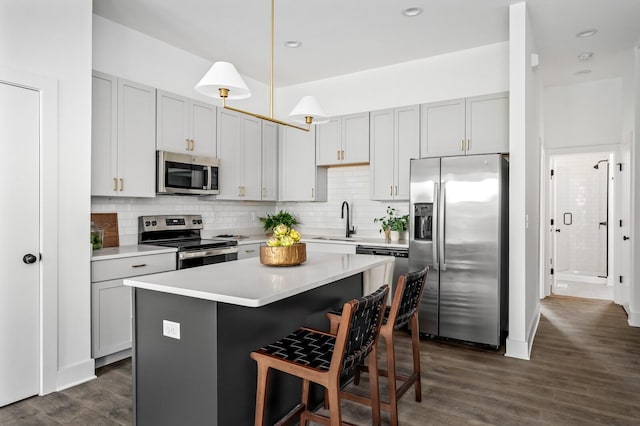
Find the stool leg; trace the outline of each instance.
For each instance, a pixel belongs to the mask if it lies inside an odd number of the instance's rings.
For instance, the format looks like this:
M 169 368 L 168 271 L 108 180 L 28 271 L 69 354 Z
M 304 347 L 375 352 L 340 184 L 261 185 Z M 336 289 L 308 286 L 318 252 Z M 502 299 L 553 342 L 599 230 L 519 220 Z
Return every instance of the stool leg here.
M 388 333 L 384 334 L 387 362 L 387 374 L 390 410 L 391 426 L 398 426 L 398 414 L 397 401 L 398 399 L 397 392 L 396 371 L 394 347 L 393 328 L 390 327 Z
M 300 426 L 306 426 L 308 420 L 306 415 L 309 411 L 309 392 L 310 384 L 309 380 L 303 379 L 301 399 L 301 402 L 304 406 L 304 410 L 300 417 Z M 326 400 L 326 393 L 325 395 L 325 402 Z
M 377 345 L 374 345 L 368 357 L 368 367 L 369 371 L 371 403 L 372 417 L 372 426 L 381 426 L 380 404 L 377 357 Z
M 331 381 L 327 389 L 328 397 L 329 401 L 330 421 L 330 426 L 341 426 L 341 410 L 339 396 L 340 389 L 339 382 L 339 376 L 335 381 Z
M 264 416 L 266 400 L 266 396 L 268 381 L 269 366 L 264 363 L 257 360 L 257 368 L 258 372 L 257 377 L 256 405 L 255 412 L 255 420 L 254 422 L 255 426 L 263 426 L 264 422 Z
M 412 317 L 411 322 L 411 338 L 412 342 L 413 362 L 413 368 L 414 372 L 417 376 L 414 387 L 415 391 L 415 399 L 417 402 L 421 402 L 421 375 L 420 360 L 419 337 L 419 331 L 418 316 L 416 312 Z

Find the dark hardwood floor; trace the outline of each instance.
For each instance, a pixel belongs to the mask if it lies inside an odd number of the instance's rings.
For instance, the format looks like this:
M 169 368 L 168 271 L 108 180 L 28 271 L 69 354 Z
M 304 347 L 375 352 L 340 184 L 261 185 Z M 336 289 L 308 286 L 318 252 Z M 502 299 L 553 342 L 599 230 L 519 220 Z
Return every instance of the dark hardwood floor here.
M 629 327 L 623 309 L 611 302 L 561 297 L 552 297 L 542 301 L 542 314 L 530 361 L 503 357 L 504 351 L 493 352 L 450 343 L 425 340 L 421 342 L 423 396 L 421 404 L 416 402 L 411 390 L 400 401 L 400 421 L 403 425 L 640 425 L 640 328 Z M 0 409 L 0 425 L 132 425 L 131 390 L 131 360 L 125 360 L 98 370 L 96 380 L 47 396 L 30 398 Z M 345 402 L 344 419 L 363 425 L 370 424 L 368 409 Z M 410 358 L 408 339 L 401 331 L 400 338 L 405 344 L 396 351 L 401 365 L 408 365 Z M 359 388 L 366 389 L 368 384 L 363 380 Z M 383 420 L 388 423 L 388 416 L 383 413 Z

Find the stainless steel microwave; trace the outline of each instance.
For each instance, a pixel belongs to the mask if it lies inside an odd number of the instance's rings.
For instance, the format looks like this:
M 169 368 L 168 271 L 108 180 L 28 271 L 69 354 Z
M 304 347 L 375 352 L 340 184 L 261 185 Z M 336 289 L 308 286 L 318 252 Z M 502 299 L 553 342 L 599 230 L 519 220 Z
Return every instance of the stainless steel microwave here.
M 219 172 L 219 159 L 211 157 L 195 156 L 187 154 L 181 154 L 159 150 L 157 153 L 157 192 L 161 194 L 180 194 L 203 195 L 214 195 L 219 193 L 219 186 L 218 182 Z

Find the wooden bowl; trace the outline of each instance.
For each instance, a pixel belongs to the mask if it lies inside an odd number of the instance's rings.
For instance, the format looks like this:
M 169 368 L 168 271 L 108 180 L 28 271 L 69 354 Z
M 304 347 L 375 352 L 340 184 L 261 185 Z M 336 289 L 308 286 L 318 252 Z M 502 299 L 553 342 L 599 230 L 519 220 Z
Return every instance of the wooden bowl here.
M 306 243 L 298 243 L 288 247 L 280 246 L 272 247 L 265 245 L 260 245 L 260 262 L 265 265 L 272 266 L 294 266 L 306 262 Z

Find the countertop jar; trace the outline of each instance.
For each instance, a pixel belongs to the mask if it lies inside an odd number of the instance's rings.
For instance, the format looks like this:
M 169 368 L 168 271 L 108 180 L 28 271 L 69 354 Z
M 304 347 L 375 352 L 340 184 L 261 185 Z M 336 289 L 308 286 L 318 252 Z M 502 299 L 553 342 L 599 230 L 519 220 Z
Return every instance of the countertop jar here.
M 103 228 L 97 225 L 93 222 L 91 222 L 90 236 L 90 240 L 93 250 L 100 249 L 103 247 L 103 240 L 104 232 Z

